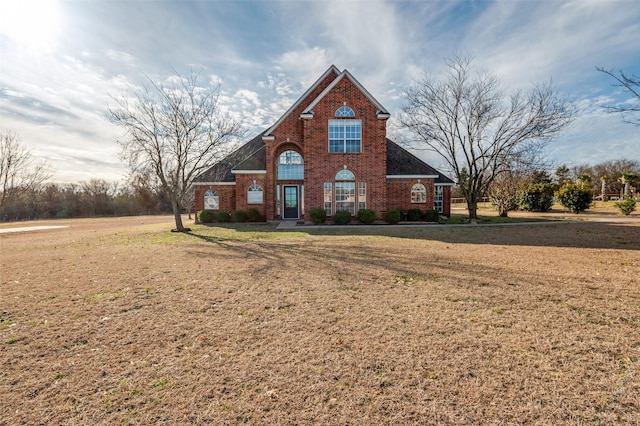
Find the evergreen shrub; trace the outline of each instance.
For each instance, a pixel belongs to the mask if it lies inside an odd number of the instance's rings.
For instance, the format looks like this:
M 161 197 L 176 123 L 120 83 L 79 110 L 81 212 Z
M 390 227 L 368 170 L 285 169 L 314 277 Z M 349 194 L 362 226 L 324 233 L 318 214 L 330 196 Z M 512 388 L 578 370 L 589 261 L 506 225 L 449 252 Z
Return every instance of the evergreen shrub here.
M 396 224 L 400 222 L 402 215 L 401 211 L 398 209 L 391 209 L 386 212 L 385 213 L 384 217 L 386 222 L 390 224 Z
M 360 209 L 358 212 L 357 216 L 359 221 L 364 224 L 372 224 L 375 220 L 375 211 L 371 209 Z
M 351 223 L 351 218 L 352 220 L 351 213 L 348 211 L 339 211 L 334 214 L 333 218 L 333 222 L 338 225 L 343 225 Z
M 312 223 L 316 225 L 323 224 L 326 222 L 326 213 L 325 209 L 321 208 L 312 208 L 310 212 L 311 219 Z
M 202 210 L 198 211 L 197 215 L 199 222 L 204 223 L 212 223 L 214 219 L 214 215 L 211 211 L 207 210 Z

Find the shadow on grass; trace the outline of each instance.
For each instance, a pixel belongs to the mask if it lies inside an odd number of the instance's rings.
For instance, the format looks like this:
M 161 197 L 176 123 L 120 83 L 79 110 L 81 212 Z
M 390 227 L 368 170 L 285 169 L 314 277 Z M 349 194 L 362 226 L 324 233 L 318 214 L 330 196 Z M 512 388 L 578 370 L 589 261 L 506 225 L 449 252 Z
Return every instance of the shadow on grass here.
M 437 241 L 454 244 L 506 245 L 544 247 L 566 247 L 635 250 L 640 250 L 640 222 L 620 223 L 585 221 L 565 222 L 547 221 L 500 225 L 498 224 L 467 226 L 427 224 L 421 225 L 347 225 L 297 226 L 289 230 L 278 230 L 274 224 L 226 224 L 221 227 L 212 227 L 204 234 L 200 234 L 196 228 L 191 235 L 206 241 L 219 244 L 236 239 L 217 236 L 216 228 L 220 228 L 226 232 L 230 230 L 241 235 L 247 232 L 255 233 L 257 237 L 248 240 L 282 238 L 287 234 L 302 236 L 369 236 Z M 237 237 L 238 242 L 246 239 Z M 279 236 L 268 236 L 273 233 Z

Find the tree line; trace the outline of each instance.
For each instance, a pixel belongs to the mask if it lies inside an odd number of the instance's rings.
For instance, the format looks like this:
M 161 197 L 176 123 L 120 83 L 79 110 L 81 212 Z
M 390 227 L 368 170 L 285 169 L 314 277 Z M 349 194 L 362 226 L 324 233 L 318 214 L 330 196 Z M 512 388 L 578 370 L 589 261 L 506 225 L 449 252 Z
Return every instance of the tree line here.
M 14 221 L 38 219 L 63 218 L 76 218 L 110 216 L 121 216 L 167 214 L 172 212 L 170 200 L 161 188 L 153 187 L 143 182 L 128 182 L 124 183 L 112 182 L 102 179 L 92 179 L 85 182 L 64 184 L 46 183 L 26 188 L 5 199 L 0 207 L 0 221 Z

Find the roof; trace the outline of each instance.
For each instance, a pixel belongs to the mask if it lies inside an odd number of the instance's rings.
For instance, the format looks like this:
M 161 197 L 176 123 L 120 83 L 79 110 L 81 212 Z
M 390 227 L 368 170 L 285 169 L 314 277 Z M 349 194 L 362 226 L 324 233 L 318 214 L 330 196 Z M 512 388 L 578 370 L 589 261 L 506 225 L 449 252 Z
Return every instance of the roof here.
M 262 138 L 265 132 L 259 134 L 242 146 L 214 165 L 195 179 L 194 182 L 235 182 L 234 171 L 253 171 L 266 169 L 266 157 L 265 144 Z M 453 185 L 453 181 L 390 139 L 386 139 L 387 145 L 387 176 L 434 176 L 436 184 Z
M 235 182 L 235 177 L 232 170 L 264 170 L 266 167 L 266 162 L 265 145 L 262 139 L 264 132 L 262 132 L 201 174 L 193 180 L 196 182 Z
M 434 183 L 449 185 L 454 184 L 454 181 L 444 175 L 391 140 L 387 138 L 387 176 L 437 176 Z

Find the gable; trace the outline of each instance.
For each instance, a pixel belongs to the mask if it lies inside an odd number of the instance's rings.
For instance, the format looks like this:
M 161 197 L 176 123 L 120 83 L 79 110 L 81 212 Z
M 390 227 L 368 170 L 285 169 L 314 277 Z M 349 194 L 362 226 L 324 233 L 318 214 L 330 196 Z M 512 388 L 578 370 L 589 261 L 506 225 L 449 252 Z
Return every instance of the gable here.
M 353 83 L 359 91 L 363 93 L 364 95 L 377 109 L 376 113 L 379 118 L 388 118 L 389 114 L 385 108 L 378 101 L 353 77 L 349 71 L 345 70 L 340 75 L 329 84 L 304 110 L 301 115 L 309 117 L 313 115 L 313 108 L 328 94 L 344 79 L 347 79 Z

